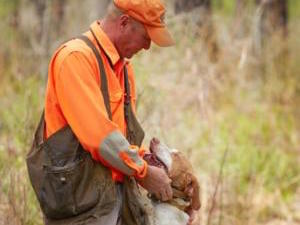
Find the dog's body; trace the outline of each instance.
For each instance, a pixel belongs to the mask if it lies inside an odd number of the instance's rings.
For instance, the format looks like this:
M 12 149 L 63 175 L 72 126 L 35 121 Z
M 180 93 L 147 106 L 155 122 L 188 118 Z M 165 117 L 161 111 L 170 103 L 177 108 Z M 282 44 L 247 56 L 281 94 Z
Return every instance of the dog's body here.
M 152 204 L 154 208 L 155 225 L 187 225 L 189 217 L 186 212 L 191 209 L 197 210 L 200 208 L 199 189 L 197 178 L 194 176 L 192 167 L 190 163 L 184 155 L 177 150 L 171 149 L 164 145 L 160 143 L 158 139 L 153 138 L 150 144 L 150 148 L 151 154 L 145 155 L 144 159 L 150 164 L 165 169 L 168 175 L 172 181 L 171 185 L 173 190 L 173 199 L 165 203 L 161 203 L 157 201 L 153 200 Z
M 168 203 L 153 203 L 154 209 L 154 224 L 157 225 L 185 225 L 187 224 L 189 219 L 189 215 L 185 212 L 172 205 Z

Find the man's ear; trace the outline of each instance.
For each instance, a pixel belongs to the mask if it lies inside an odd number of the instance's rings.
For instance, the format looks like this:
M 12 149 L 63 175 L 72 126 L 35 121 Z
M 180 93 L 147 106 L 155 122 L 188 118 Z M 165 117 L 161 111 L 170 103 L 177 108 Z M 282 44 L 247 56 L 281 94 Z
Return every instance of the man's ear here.
M 119 26 L 121 30 L 122 31 L 127 25 L 128 27 L 129 21 L 130 23 L 130 19 L 129 15 L 125 14 L 124 14 L 120 16 L 119 21 Z

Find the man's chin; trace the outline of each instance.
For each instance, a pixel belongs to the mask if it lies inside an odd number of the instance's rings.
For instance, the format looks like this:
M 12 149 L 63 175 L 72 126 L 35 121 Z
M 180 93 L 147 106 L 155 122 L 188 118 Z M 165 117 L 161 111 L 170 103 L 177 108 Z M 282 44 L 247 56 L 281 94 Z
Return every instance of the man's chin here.
M 132 53 L 129 53 L 131 54 L 127 54 L 125 57 L 125 58 L 130 59 L 136 54 Z
M 137 52 L 132 52 L 126 55 L 125 58 L 130 59 L 135 55 L 141 51 L 135 51 Z

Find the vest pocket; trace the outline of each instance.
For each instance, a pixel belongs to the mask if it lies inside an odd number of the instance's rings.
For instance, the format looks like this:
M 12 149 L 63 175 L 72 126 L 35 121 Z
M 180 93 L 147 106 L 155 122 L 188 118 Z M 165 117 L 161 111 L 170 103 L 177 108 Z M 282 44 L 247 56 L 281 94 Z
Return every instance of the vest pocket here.
M 77 215 L 90 209 L 98 203 L 100 194 L 92 175 L 94 163 L 87 152 L 82 158 L 74 162 L 69 163 L 64 166 L 51 166 L 45 165 L 44 168 L 45 176 L 43 180 L 40 195 L 40 199 L 41 207 L 48 218 L 55 219 L 59 219 L 66 218 Z
M 95 164 L 89 153 L 85 151 L 68 125 L 58 131 L 38 146 L 34 146 L 35 151 L 33 151 L 31 157 L 27 159 L 31 161 L 29 171 L 31 172 L 35 190 L 39 200 L 41 208 L 48 219 L 62 219 L 75 216 L 89 210 L 98 203 L 100 194 L 100 186 L 94 178 L 95 174 L 94 172 Z

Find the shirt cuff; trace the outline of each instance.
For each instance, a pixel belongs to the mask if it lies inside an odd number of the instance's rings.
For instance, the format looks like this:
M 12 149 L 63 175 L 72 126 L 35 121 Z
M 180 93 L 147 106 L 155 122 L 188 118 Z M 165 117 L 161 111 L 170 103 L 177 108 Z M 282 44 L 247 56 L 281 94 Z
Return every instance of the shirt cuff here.
M 140 150 L 137 146 L 130 145 L 124 136 L 120 131 L 113 131 L 102 141 L 99 147 L 99 153 L 100 157 L 104 159 L 109 165 L 128 176 L 134 176 L 138 178 L 141 178 L 145 176 L 147 171 L 147 164 L 142 158 L 145 151 L 142 147 Z

